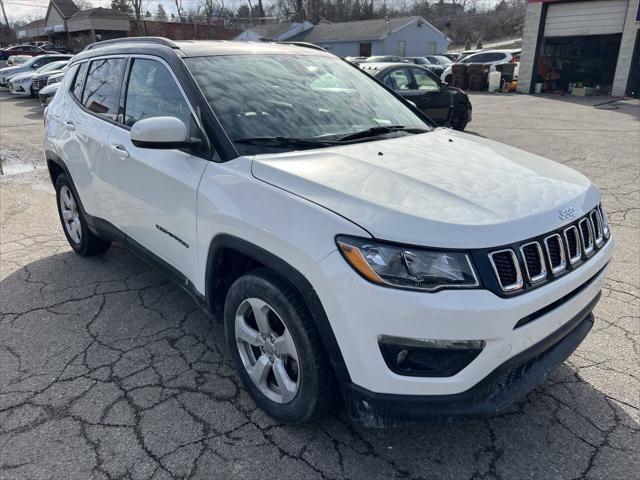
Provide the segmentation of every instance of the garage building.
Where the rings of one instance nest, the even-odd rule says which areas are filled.
[[[574,94],[595,95],[640,96],[640,13],[638,0],[588,0],[578,1],[556,0],[529,0],[523,36],[522,53],[518,85],[518,90],[524,93],[545,92],[549,93],[574,91]]]

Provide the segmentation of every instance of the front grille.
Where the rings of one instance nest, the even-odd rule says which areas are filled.
[[[491,253],[490,256],[491,263],[501,288],[507,292],[520,289],[523,285],[523,280],[518,260],[513,250],[509,249],[505,249]]]
[[[488,257],[500,291],[511,294],[542,284],[565,272],[576,268],[593,255],[594,252],[605,244],[609,237],[602,215],[598,206],[580,219],[560,231],[554,232],[519,244],[513,245],[488,253]]]
[[[46,79],[40,78],[35,78],[32,82],[33,89],[36,91],[37,91],[44,87],[45,84],[46,86]]]
[[[531,282],[534,283],[544,280],[547,276],[547,271],[544,257],[542,249],[538,242],[532,242],[521,246],[521,252],[524,260],[525,268],[528,277]]]

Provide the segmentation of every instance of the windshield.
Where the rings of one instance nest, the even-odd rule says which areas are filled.
[[[57,62],[52,62],[38,69],[37,70],[38,73],[45,73],[43,72],[58,70],[65,66],[67,62],[65,61],[55,61]]]
[[[251,154],[300,149],[300,142],[284,146],[283,142],[259,145],[248,143],[247,139],[279,138],[334,141],[353,133],[377,127],[403,126],[409,129],[429,130],[428,125],[370,77],[336,57],[307,55],[230,55],[187,58],[186,63],[227,133],[241,154]],[[408,132],[395,131],[392,135],[408,135]],[[377,138],[372,136],[361,141]]]
[[[30,66],[38,60],[38,59],[37,55],[36,57],[30,57],[29,60],[25,61],[22,65],[26,67]]]
[[[448,58],[444,56],[440,55],[437,55],[433,56],[429,56],[428,58],[429,60],[435,62],[433,63],[438,63],[442,65],[448,65],[452,63],[452,61]]]

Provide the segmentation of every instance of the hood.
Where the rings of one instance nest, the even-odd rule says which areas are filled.
[[[27,79],[35,77],[38,74],[35,72],[23,72],[11,76],[10,78],[12,82],[13,81]]]
[[[43,78],[49,78],[56,75],[60,74],[64,74],[65,70],[51,70],[53,71],[49,71],[42,73],[41,73],[34,75],[34,77]]]
[[[7,78],[11,76],[26,72],[30,70],[30,67],[23,65],[19,65],[21,66],[6,67],[2,69],[0,69],[0,76]]]
[[[54,83],[56,84],[47,85],[44,87],[40,89],[38,93],[41,95],[46,95],[57,91],[60,86],[60,83]]]
[[[316,203],[350,220],[369,232],[375,238],[417,245],[454,248],[478,248],[493,247],[529,238],[557,228],[573,219],[560,221],[558,210],[572,207],[578,216],[588,212],[599,201],[600,193],[586,177],[567,167],[535,155],[483,138],[447,129],[438,129],[430,133],[322,149],[256,156],[252,165],[253,175],[259,179]]]

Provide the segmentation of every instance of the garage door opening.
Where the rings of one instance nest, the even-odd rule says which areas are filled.
[[[545,38],[538,61],[536,73],[536,83],[541,84],[543,92],[552,93],[572,93],[582,95],[607,95],[611,93],[621,41],[621,34],[575,36]]]

